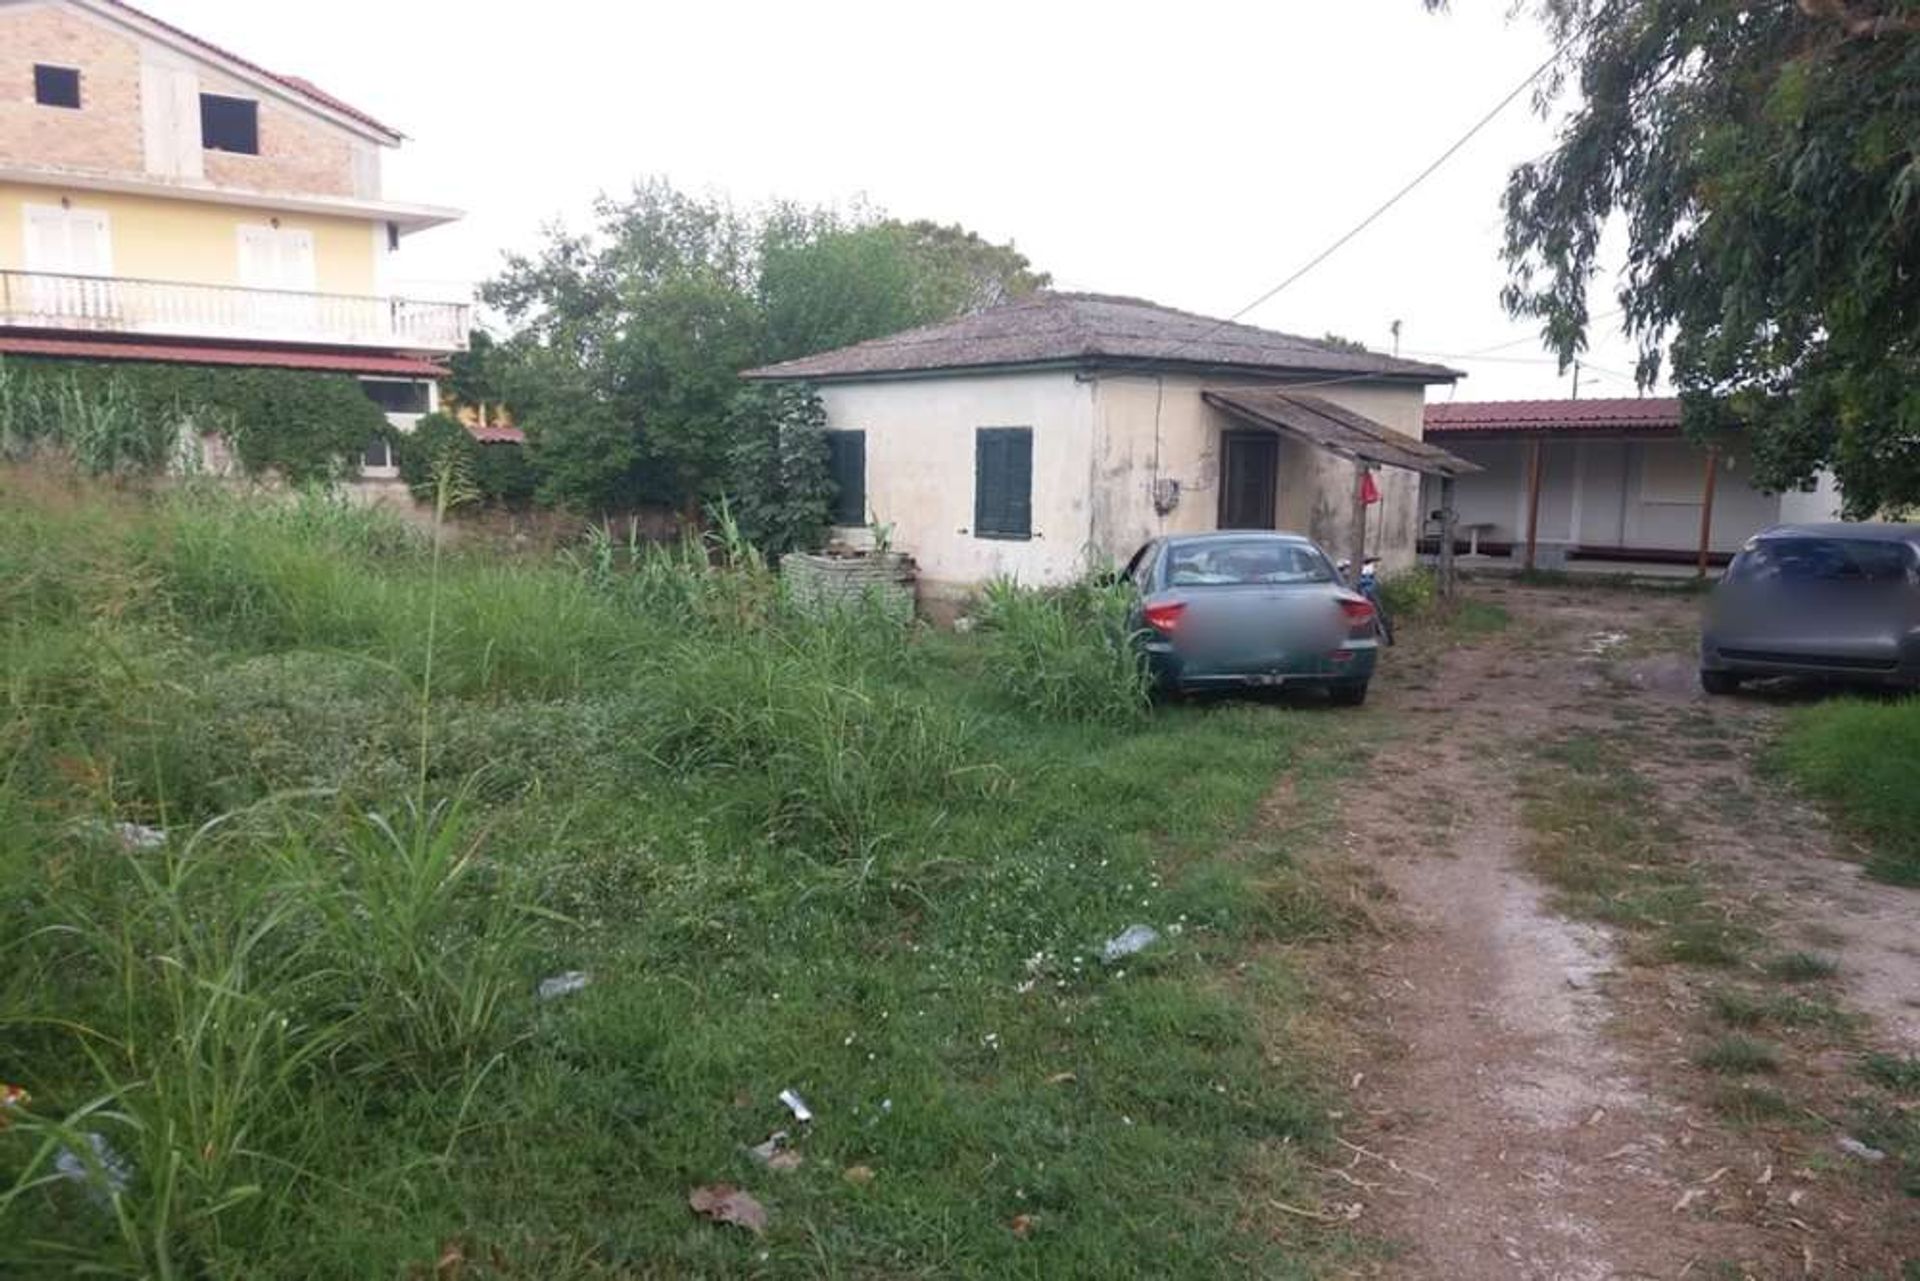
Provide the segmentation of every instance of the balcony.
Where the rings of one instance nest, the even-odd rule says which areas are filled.
[[[365,348],[422,353],[448,353],[466,348],[471,308],[464,304],[382,297],[283,291],[127,278],[0,270],[0,328],[79,332]]]

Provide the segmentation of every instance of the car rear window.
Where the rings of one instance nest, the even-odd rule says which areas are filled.
[[[1900,583],[1908,580],[1914,564],[1913,552],[1902,542],[1822,537],[1783,537],[1757,540],[1739,554],[1730,568],[1729,579],[1738,582],[1811,582]]]
[[[1169,549],[1166,580],[1170,586],[1233,586],[1270,584],[1329,583],[1335,581],[1334,571],[1320,551],[1308,545],[1273,539],[1248,539],[1244,540],[1215,540],[1187,545],[1174,545]]]

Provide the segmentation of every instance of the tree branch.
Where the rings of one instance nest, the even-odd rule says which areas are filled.
[[[1876,39],[1888,34],[1920,34],[1920,14],[1910,13],[1898,15],[1870,15],[1857,12],[1844,0],[1796,0],[1800,11],[1810,18],[1838,23],[1849,39]]]

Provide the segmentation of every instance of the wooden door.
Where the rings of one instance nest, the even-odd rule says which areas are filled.
[[[1218,527],[1222,529],[1274,529],[1276,525],[1277,475],[1279,456],[1278,439],[1273,434],[1259,431],[1228,431],[1222,433],[1222,456]]]

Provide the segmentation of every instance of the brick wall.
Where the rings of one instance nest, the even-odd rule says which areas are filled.
[[[137,176],[145,175],[141,78],[141,38],[75,14],[56,4],[0,7],[0,162]],[[199,72],[199,89],[258,101],[260,155],[203,152],[204,178],[213,185],[284,194],[374,196],[376,191],[356,191],[355,150],[371,145],[207,64]],[[83,106],[78,110],[41,106],[34,101],[33,67],[37,62],[80,68]]]
[[[138,41],[52,5],[0,6],[0,163],[62,166],[121,174],[140,174],[145,167],[141,131],[141,56]],[[82,108],[78,110],[41,106],[34,101],[33,66],[41,62],[81,69]]]
[[[337,129],[315,122],[273,99],[259,98],[258,114],[260,155],[250,155],[213,151],[204,153],[205,177],[216,185],[279,193],[355,196],[353,143]],[[231,88],[205,86],[211,91],[253,97],[257,95],[237,85]]]

